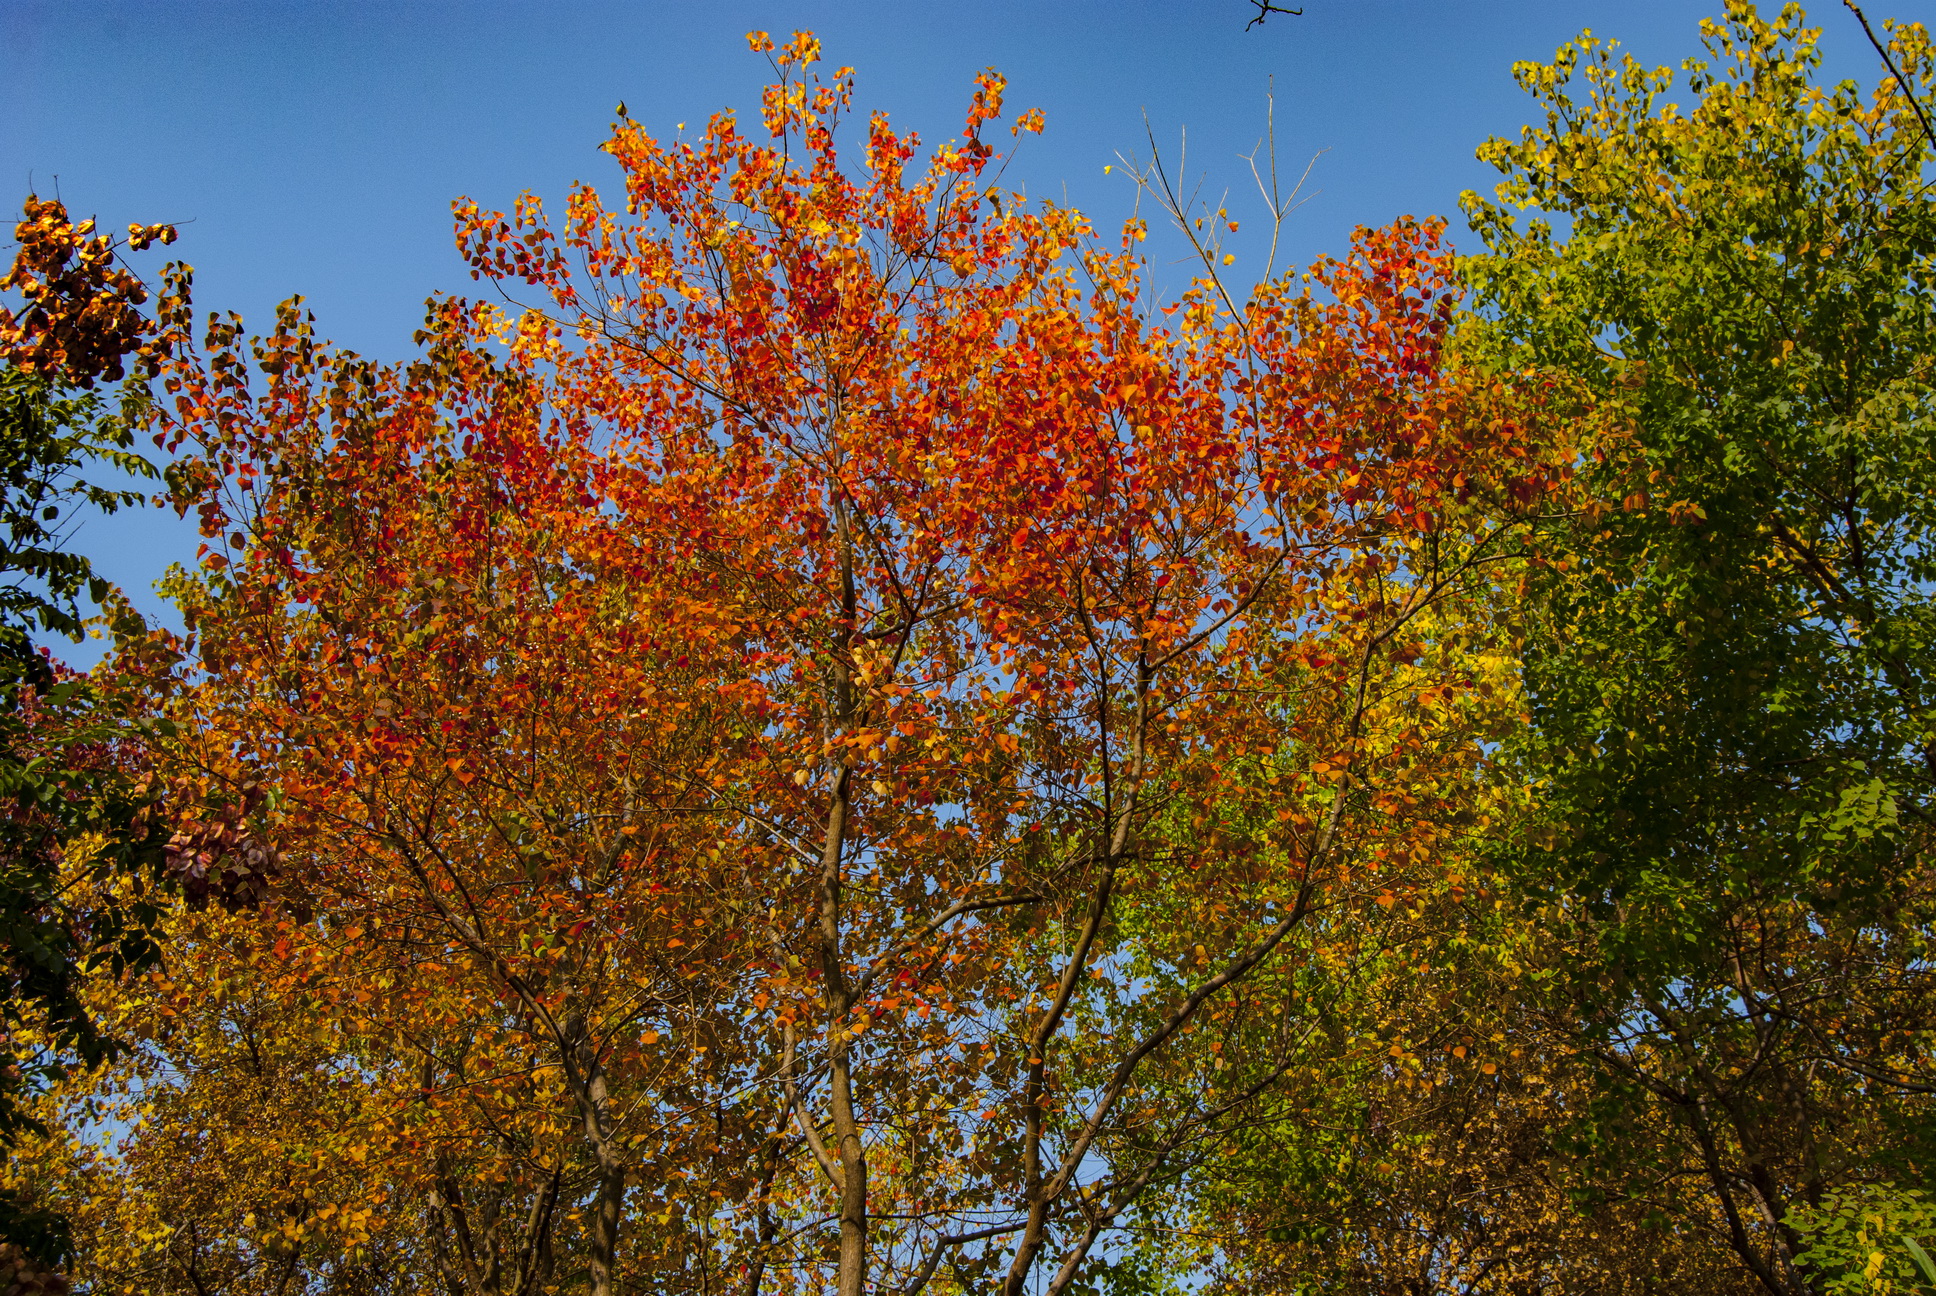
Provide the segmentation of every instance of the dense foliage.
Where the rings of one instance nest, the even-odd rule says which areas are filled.
[[[30,198],[17,232],[21,248],[3,286],[21,292],[27,303],[19,314],[0,309],[0,666],[0,793],[7,808],[0,826],[0,1148],[44,1127],[21,1100],[75,1062],[90,1068],[112,1054],[113,1045],[83,1001],[84,975],[98,965],[116,975],[154,960],[151,929],[162,911],[144,900],[105,894],[82,879],[136,875],[160,855],[161,823],[151,812],[147,781],[116,745],[124,719],[89,684],[57,670],[33,639],[49,631],[79,641],[84,630],[82,599],[108,604],[114,595],[84,556],[62,547],[76,514],[88,507],[107,512],[139,500],[139,493],[90,484],[78,475],[96,463],[131,472],[153,471],[128,449],[134,439],[127,416],[109,416],[90,386],[103,374],[121,375],[124,356],[141,342],[139,282],[115,263],[115,243],[71,224],[60,204]],[[40,1262],[57,1259],[68,1247],[64,1220],[11,1193],[0,1192],[0,1232]]]
[[[37,580],[17,609],[6,750],[23,788],[8,1033],[42,1068],[15,1067],[7,1199],[73,1237],[75,1283],[97,1293],[959,1292],[1870,1293],[1913,1292],[1930,1274],[1931,1034],[1932,551],[1931,45],[1920,26],[1889,26],[1886,81],[1818,88],[1815,31],[1736,3],[1680,74],[1643,69],[1591,38],[1516,72],[1546,121],[1480,152],[1504,174],[1496,199],[1467,196],[1479,254],[1455,259],[1436,221],[1358,231],[1344,257],[1239,286],[1217,237],[1231,214],[1190,206],[1157,161],[1135,177],[1174,230],[1130,220],[1117,235],[1000,185],[1001,78],[980,78],[961,135],[928,152],[877,115],[851,151],[835,148],[854,84],[805,34],[776,49],[760,121],[657,140],[620,110],[604,148],[622,171],[622,205],[581,186],[558,213],[456,206],[458,246],[492,300],[433,300],[413,359],[384,363],[329,347],[296,301],[264,336],[193,311],[182,266],[152,304],[92,230],[31,202],[14,286],[14,568]],[[47,530],[53,491],[139,419],[168,454],[167,492],[207,541],[166,583],[189,636],[120,623],[118,653],[84,680],[35,663],[30,628],[76,631],[88,569]],[[1176,301],[1151,300],[1143,248],[1173,238],[1201,269]],[[77,387],[136,365],[117,417]]]

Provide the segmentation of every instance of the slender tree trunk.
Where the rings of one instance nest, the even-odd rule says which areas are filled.
[[[853,1093],[851,1015],[854,997],[841,962],[840,923],[842,853],[851,783],[851,773],[843,768],[836,778],[824,845],[820,925],[821,969],[826,989],[824,1002],[829,1042],[830,1104],[840,1171],[840,1255],[838,1275],[838,1296],[862,1296],[866,1281],[868,1233],[867,1206],[867,1168]]]
[[[863,1296],[868,1261],[867,1167],[853,1101],[847,1044],[844,1040],[835,1046],[831,1067],[832,1081],[832,1111],[842,1171],[838,1296]]]
[[[830,1103],[840,1169],[840,1243],[837,1296],[864,1296],[868,1260],[867,1168],[853,1093],[851,1015],[855,1000],[843,967],[841,937],[844,852],[853,787],[852,773],[843,754],[834,782],[823,841],[819,935],[829,1053]],[[850,641],[857,628],[858,607],[849,514],[835,484],[833,506],[840,549],[843,623]],[[851,724],[855,710],[854,683],[844,654],[835,655],[832,727],[837,732]]]
[[[598,1168],[597,1193],[593,1205],[590,1234],[591,1296],[617,1296],[616,1262],[626,1177],[625,1166],[615,1143],[607,1084],[603,1067],[582,1017],[571,1023],[578,1080],[578,1097],[585,1135]]]

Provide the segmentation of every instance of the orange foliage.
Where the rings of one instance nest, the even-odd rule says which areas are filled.
[[[147,289],[132,272],[116,264],[117,243],[111,236],[96,233],[94,220],[72,223],[62,202],[29,195],[14,233],[18,246],[10,271],[0,279],[0,290],[15,290],[26,299],[19,314],[0,306],[0,359],[33,372],[63,376],[85,387],[101,376],[117,380],[124,376],[126,355],[142,349],[147,323],[137,308],[147,301]],[[139,251],[154,243],[173,244],[178,234],[172,225],[129,225],[127,245]]]
[[[479,277],[534,300],[516,311],[455,300],[434,308],[418,363],[385,368],[320,346],[293,304],[250,359],[237,324],[214,322],[199,346],[180,294],[165,302],[165,437],[188,452],[174,482],[211,543],[182,597],[200,653],[177,685],[181,759],[216,784],[278,788],[269,816],[292,883],[312,892],[316,922],[284,922],[257,975],[353,1027],[392,1112],[435,1110],[386,1170],[429,1218],[428,1250],[462,1290],[485,1290],[473,1203],[488,1190],[532,1221],[507,1252],[539,1285],[570,1250],[603,1293],[648,1270],[663,1290],[727,1274],[744,1291],[901,1288],[1001,1271],[1011,1293],[1048,1257],[1060,1292],[1127,1209],[1274,1080],[1277,1056],[1222,1059],[1205,1042],[1297,953],[1290,938],[1313,908],[1412,884],[1456,811],[1474,808],[1487,593],[1522,560],[1526,528],[1566,477],[1540,396],[1460,374],[1443,353],[1452,290],[1439,225],[1399,222],[1313,271],[1323,297],[1272,281],[1235,313],[1208,276],[1160,315],[1145,307],[1135,225],[1105,246],[1079,217],[998,187],[1001,79],[982,77],[961,135],[911,172],[918,143],[875,116],[857,161],[835,153],[852,73],[816,79],[814,41],[779,48],[759,130],[721,113],[698,138],[660,141],[622,120],[605,147],[625,171],[624,211],[579,188],[556,224],[529,198],[511,216],[459,205],[459,242]],[[1153,1106],[1143,1079],[1190,1057],[1200,1083]]]

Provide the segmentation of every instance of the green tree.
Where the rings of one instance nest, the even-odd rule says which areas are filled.
[[[1936,1018],[1928,926],[1936,905],[1926,845],[1936,773],[1936,558],[1935,211],[1928,194],[1932,144],[1920,109],[1936,69],[1921,26],[1889,26],[1893,74],[1868,96],[1851,83],[1817,86],[1818,35],[1795,4],[1770,23],[1741,2],[1702,29],[1710,58],[1652,71],[1590,37],[1514,74],[1547,109],[1545,123],[1480,150],[1505,175],[1495,202],[1468,194],[1465,210],[1487,249],[1464,267],[1483,307],[1466,345],[1506,367],[1542,369],[1583,385],[1629,430],[1599,447],[1586,478],[1605,504],[1580,518],[1573,555],[1538,584],[1523,668],[1533,725],[1515,751],[1541,809],[1508,863],[1551,972],[1534,1004],[1547,1041],[1597,1077],[1570,1122],[1605,1185],[1719,1237],[1767,1292],[1812,1291],[1790,1212],[1868,1176],[1915,1180],[1929,1171]]]

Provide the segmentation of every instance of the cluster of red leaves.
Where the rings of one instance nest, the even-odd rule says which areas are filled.
[[[201,909],[214,899],[231,912],[259,906],[268,897],[268,889],[280,870],[279,853],[252,831],[248,820],[260,807],[265,796],[255,784],[243,784],[238,798],[199,814],[191,813],[180,820],[164,847],[164,867],[168,876],[178,883],[191,908]]]

